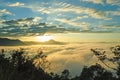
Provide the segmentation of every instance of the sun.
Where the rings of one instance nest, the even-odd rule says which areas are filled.
[[[40,42],[43,42],[48,41],[54,38],[52,37],[54,36],[44,35],[42,36],[36,36],[36,40]]]

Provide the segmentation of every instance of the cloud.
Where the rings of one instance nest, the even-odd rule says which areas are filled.
[[[33,11],[32,15],[37,15],[36,17],[26,18],[19,19],[13,20],[0,21],[0,27],[3,27],[4,30],[0,30],[1,32],[1,36],[4,32],[4,34],[13,36],[16,35],[24,35],[22,36],[29,35],[37,35],[47,33],[47,32],[52,33],[56,33],[73,32],[114,32],[115,29],[116,32],[117,27],[113,30],[112,30],[113,28],[108,29],[100,27],[96,27],[99,26],[100,22],[102,22],[102,20],[106,22],[111,20],[112,22],[112,19],[114,16],[115,15],[119,16],[119,10],[115,11],[110,10],[112,11],[97,10],[94,8],[87,7],[79,5],[80,6],[71,3],[61,2],[60,3],[56,2],[40,3],[33,4],[29,3],[28,5],[24,5],[24,3],[16,2],[17,3],[9,4],[9,6],[23,6],[24,6],[21,10],[25,8],[25,12],[28,9]],[[91,0],[89,1],[98,4],[102,4],[102,1],[102,0]],[[1,10],[0,11],[2,13],[8,14],[10,15],[11,13],[5,9]],[[19,18],[21,16],[20,14]],[[6,33],[7,31],[8,33],[8,34]],[[84,0],[87,1],[89,0]],[[55,5],[50,5],[53,4]],[[102,6],[104,5],[100,5]],[[10,8],[12,7],[8,7]],[[8,9],[10,10],[12,9]],[[117,32],[119,32],[118,30]],[[94,21],[95,20],[97,21]]]
[[[78,29],[72,28],[67,28],[57,25],[58,26],[45,23],[41,23],[41,21],[40,23],[41,17],[35,17],[33,18],[26,18],[14,20],[5,21],[1,21],[1,23],[0,27],[2,27],[2,29],[0,31],[0,36],[32,36],[41,35],[45,33],[57,33],[72,32],[78,32]]]
[[[116,10],[118,11],[106,11],[106,14],[109,15],[116,16],[120,16],[120,10]]]
[[[90,33],[97,32],[101,33],[104,32],[119,32],[119,30],[116,26],[115,28],[111,27],[108,29],[109,28],[97,27],[91,28],[91,24],[86,22],[76,22],[76,19],[71,19],[61,18],[57,18],[54,20],[58,22],[56,23],[59,23],[63,25],[55,24],[49,24],[49,22],[43,23],[45,22],[41,23],[41,19],[43,18],[39,17],[34,17],[32,18],[25,18],[14,20],[5,21],[5,20],[0,21],[0,28],[3,28],[1,29],[0,30],[0,36],[35,36],[42,35],[46,33],[57,33],[72,32],[77,32],[75,33],[84,32],[92,32]],[[87,16],[83,16],[83,18],[87,18]],[[68,27],[65,26],[68,25]]]
[[[64,18],[62,19],[56,19],[56,20],[61,22],[64,23],[74,26],[76,26],[80,27],[84,29],[86,29],[91,25],[89,23],[83,22],[82,23],[71,21],[73,20],[68,20]]]
[[[83,0],[81,1],[87,2],[91,2],[95,4],[104,4],[103,1],[104,0]]]
[[[40,17],[34,17],[33,22],[35,23],[39,23],[42,18]]]
[[[102,26],[102,28],[111,29],[116,29],[116,28],[120,30],[120,26],[112,26],[114,25],[109,26],[105,25],[107,26]]]
[[[111,5],[115,5],[120,6],[120,0],[106,0],[106,3]],[[95,4],[102,4],[103,5],[104,4],[104,0],[82,0],[84,2],[91,2]],[[81,0],[80,0],[80,1],[81,1]]]
[[[75,19],[74,20],[80,19],[89,18],[89,16],[85,15],[83,16],[79,16]]]
[[[106,3],[111,5],[115,5],[120,6],[120,0],[106,0]]]
[[[112,23],[108,23],[100,25],[100,27],[108,31],[116,32],[120,32],[120,27],[119,23],[114,22]]]
[[[24,3],[16,2],[17,3],[12,3],[7,6],[14,7],[20,7],[24,6]]]
[[[67,12],[65,13],[69,12],[72,12],[76,14],[85,14],[92,17],[96,19],[108,19],[104,13],[100,11],[96,11],[96,10],[90,8],[86,8],[75,6],[70,6],[72,7],[62,8],[52,8],[44,9],[46,8],[41,8],[37,11],[39,11],[43,13],[49,14],[56,13],[60,13]]]
[[[39,6],[35,5],[37,6],[33,5],[28,6],[28,8],[32,9],[34,11],[40,12],[41,13],[50,15],[55,14],[53,15],[57,14],[55,15],[59,14],[63,14],[64,12],[64,15],[68,15],[66,14],[71,12],[75,15],[84,14],[87,16],[89,16],[96,19],[103,19],[107,20],[110,18],[107,18],[105,13],[101,11],[97,10],[96,10],[92,8],[83,7],[70,4],[63,2],[59,3],[53,3],[56,5],[52,6],[48,5],[48,7],[47,7],[44,5],[37,5]]]
[[[111,33],[119,33],[120,31],[120,27],[119,23],[115,22],[107,22],[105,23],[99,25],[99,26],[92,29],[94,33],[95,32],[105,32],[108,33],[106,32]]]
[[[104,49],[106,50],[110,50],[108,49],[114,45],[116,44],[112,43],[109,43],[111,44],[105,43],[104,44],[98,43],[69,43],[71,44],[61,45],[55,45],[49,46],[51,45],[36,46],[38,47],[34,46],[29,46],[26,48],[24,49],[29,52],[28,53],[28,54],[25,55],[33,56],[36,55],[37,51],[42,50],[43,50],[43,52],[46,56],[47,54],[47,60],[51,63],[50,68],[51,68],[51,72],[60,73],[65,69],[68,69],[70,71],[70,75],[73,76],[80,75],[81,72],[83,67],[86,66],[90,66],[96,63],[100,63],[96,56],[94,56],[94,54],[90,51],[91,47],[93,49],[98,48],[102,49],[104,45]]]
[[[81,43],[83,44],[76,43],[72,43],[70,44],[59,46],[53,46],[56,48],[50,48],[50,46],[46,48],[45,47],[45,51],[43,48],[43,52],[46,51],[47,51],[47,53],[45,52],[48,56],[47,59],[52,63],[51,67],[52,67],[53,72],[59,73],[65,69],[71,70],[70,71],[70,72],[72,76],[75,75],[79,75],[81,72],[83,67],[85,66],[89,66],[94,64],[98,62],[99,63],[100,63],[99,61],[90,50],[92,47],[92,49],[99,48],[101,49],[104,45],[104,48],[105,50],[109,50],[110,47],[114,45],[115,44],[110,43],[112,44],[103,43],[105,44],[97,43]],[[90,45],[92,46],[89,46]]]
[[[40,17],[35,17],[33,18],[25,18],[16,20],[4,21],[3,23],[7,25],[20,26],[24,26],[27,25],[25,26],[35,25],[33,24],[37,25],[38,23],[38,21],[39,23],[42,18]]]
[[[47,14],[50,14],[51,12],[51,10],[47,9],[48,8],[39,7],[37,11],[40,12]]]
[[[1,9],[3,10],[0,10],[0,15],[7,14],[7,15],[11,15],[13,14],[5,9]]]

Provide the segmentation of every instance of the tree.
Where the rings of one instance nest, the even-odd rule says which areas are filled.
[[[99,49],[91,49],[91,50],[94,54],[103,64],[109,68],[117,71],[119,69],[117,69],[120,63],[120,46],[114,46],[116,47],[111,47],[110,49],[111,53],[106,53],[106,51]],[[111,66],[112,65],[107,64],[107,62],[109,62],[114,65],[116,65],[116,68]]]
[[[42,67],[36,68],[34,64],[33,63],[33,62],[36,58],[36,56],[32,59],[25,58],[23,55],[24,53],[25,55],[25,53],[24,49],[19,49],[21,50],[14,50],[12,51],[12,55],[10,57],[6,58],[5,57],[4,50],[1,50],[0,59],[0,80],[51,80],[51,76],[47,73],[46,73]],[[37,56],[37,58],[42,58],[44,57]],[[45,62],[44,65],[46,64]],[[45,61],[45,58],[44,59]]]
[[[118,80],[120,80],[120,46],[118,45],[114,47],[111,47],[110,49],[111,53],[106,53],[106,51],[99,49],[91,49],[91,50],[98,59],[107,67],[111,69],[116,71],[118,76]],[[113,67],[110,65],[112,64],[113,65],[117,67]],[[107,64],[108,62],[111,63],[111,64]],[[108,74],[107,73],[107,75],[108,75]],[[110,74],[109,73],[109,75],[110,75]]]
[[[101,65],[96,63],[95,65],[91,65],[90,67],[85,67],[87,66],[84,67],[79,78],[79,80],[116,80],[116,79],[111,72],[108,71],[104,69]]]
[[[61,79],[64,80],[69,80],[69,73],[70,75],[69,70],[65,69],[62,73],[61,75]]]
[[[34,57],[32,58],[33,64],[37,67],[35,68],[39,68],[37,69],[41,68],[45,71],[49,69],[50,69],[50,63],[46,58],[48,57],[42,53],[44,52],[40,50],[39,52],[38,50],[38,54]]]

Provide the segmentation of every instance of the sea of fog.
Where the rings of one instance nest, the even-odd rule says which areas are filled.
[[[0,49],[5,49],[7,55],[8,54],[9,56],[9,51],[13,49],[25,48],[24,49],[26,50],[26,54],[29,56],[34,56],[32,55],[38,54],[36,53],[40,50],[42,50],[45,55],[47,55],[47,58],[51,64],[50,67],[52,72],[60,74],[58,73],[61,73],[64,69],[68,69],[70,71],[70,75],[74,76],[75,75],[80,75],[80,73],[83,67],[85,66],[89,66],[96,63],[96,62],[100,63],[100,62],[94,55],[90,50],[91,49],[99,48],[104,49],[109,52],[111,46],[112,47],[113,47],[120,44],[120,43],[108,43],[110,42],[106,43],[88,43],[84,42],[86,43],[71,43],[63,45],[40,45],[24,46],[0,46]]]

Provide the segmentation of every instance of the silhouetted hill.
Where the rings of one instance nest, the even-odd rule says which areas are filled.
[[[26,44],[18,39],[12,39],[4,38],[0,38],[0,46],[13,46],[24,45]]]

